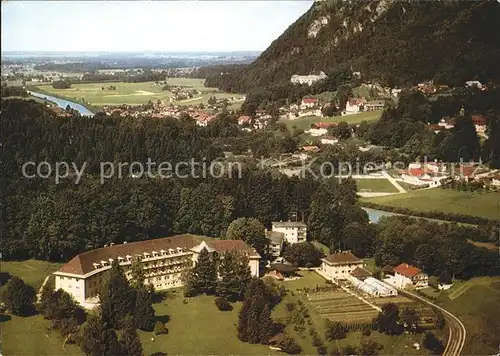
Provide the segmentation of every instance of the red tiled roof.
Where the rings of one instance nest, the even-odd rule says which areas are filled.
[[[412,277],[422,272],[422,270],[416,267],[403,263],[394,268],[394,272],[407,277]]]
[[[486,125],[486,117],[485,117],[482,115],[472,115],[472,120],[475,125]]]
[[[333,126],[337,125],[336,124],[332,122],[321,122],[313,124],[318,128],[327,128]]]
[[[302,150],[307,151],[314,151],[319,150],[319,147],[317,146],[304,146],[303,145]]]
[[[319,100],[316,98],[305,98],[301,101],[304,103],[315,103]]]

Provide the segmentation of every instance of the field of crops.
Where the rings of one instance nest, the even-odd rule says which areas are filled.
[[[323,292],[311,294],[308,297],[310,304],[326,319],[337,321],[347,324],[369,323],[379,312],[365,303],[342,290],[337,290],[335,291]]]
[[[340,289],[333,291],[327,291],[316,293],[309,293],[308,300],[310,304],[323,318],[335,321],[341,322],[347,325],[357,325],[370,323],[374,317],[378,316],[378,311],[369,305]],[[435,319],[435,314],[432,308],[414,301],[402,295],[394,297],[384,298],[367,297],[365,299],[375,306],[380,307],[388,303],[393,303],[398,305],[400,312],[406,307],[414,308],[420,316],[422,326],[429,326],[433,324]]]

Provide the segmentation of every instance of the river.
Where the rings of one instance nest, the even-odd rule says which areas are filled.
[[[402,214],[400,214],[394,213],[375,209],[362,207],[364,208],[361,208],[367,212],[369,217],[369,221],[372,223],[378,223],[380,219],[384,216],[397,216]]]
[[[68,105],[73,109],[78,111],[82,116],[90,116],[90,117],[94,116],[94,113],[82,105],[68,100],[59,98],[46,94],[36,92],[28,91],[29,94],[33,96],[38,98],[45,99],[56,104],[61,108],[65,109]]]

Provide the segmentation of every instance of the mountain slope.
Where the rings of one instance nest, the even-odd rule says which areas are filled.
[[[474,79],[500,81],[500,4],[495,1],[414,1],[410,2],[387,0],[365,2],[329,0],[317,2],[264,51],[257,59],[248,66],[218,79],[221,85],[228,84],[234,90],[248,91],[256,87],[268,87],[274,84],[289,82],[293,74],[305,75],[322,70],[327,73],[341,69],[351,69],[361,72],[364,80],[378,80],[390,85],[404,85],[432,78],[446,84],[463,85],[464,81]]]

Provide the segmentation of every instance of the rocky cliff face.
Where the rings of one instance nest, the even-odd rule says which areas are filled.
[[[388,0],[366,1],[350,0],[346,1],[330,0],[317,2],[276,40],[249,66],[225,79],[238,89],[246,91],[256,87],[264,87],[289,81],[293,74],[307,75],[322,70],[328,73],[342,68],[360,72],[365,80],[376,80],[391,85],[404,85],[428,79],[433,79],[447,84],[462,85],[465,80],[500,81],[500,4],[495,1],[400,1]]]

